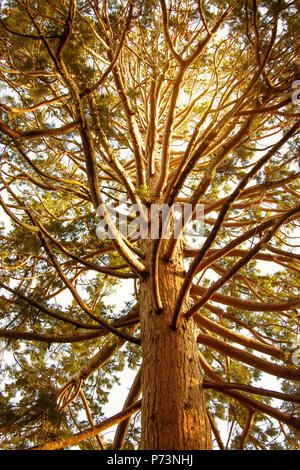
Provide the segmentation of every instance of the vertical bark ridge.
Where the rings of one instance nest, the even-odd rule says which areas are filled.
[[[143,370],[142,379],[143,399],[142,422],[142,449],[173,450],[205,450],[211,448],[211,433],[206,411],[204,398],[202,370],[198,360],[197,337],[197,328],[193,321],[187,321],[182,315],[176,332],[171,329],[172,314],[177,296],[183,281],[182,253],[176,259],[176,263],[160,262],[159,278],[163,307],[163,311],[160,315],[156,313],[150,279],[143,281],[141,289],[141,338],[143,350]]]

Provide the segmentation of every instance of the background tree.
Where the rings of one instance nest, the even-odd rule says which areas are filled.
[[[297,287],[300,255],[296,253],[299,207],[299,99],[299,4],[298,0],[194,1],[83,0],[57,1],[8,0],[1,4],[1,103],[1,204],[5,221],[1,237],[1,331],[3,349],[11,352],[13,360],[2,366],[1,437],[2,448],[58,449],[77,444],[80,449],[208,449],[212,448],[299,449],[299,372],[295,352],[299,324]],[[193,205],[194,235],[175,236],[173,219],[170,238],[163,238],[164,218],[158,221],[159,238],[140,239],[137,235],[154,204]],[[138,372],[120,414],[105,418],[102,406],[109,401],[108,393],[126,364]],[[116,312],[109,297],[126,280],[131,280],[132,294],[122,312]],[[130,231],[126,238],[116,223],[120,197],[126,197]],[[112,443],[100,434],[113,424],[119,424]],[[104,221],[110,238],[96,237],[97,222]],[[199,203],[205,207],[201,233],[195,216]],[[269,375],[277,377],[282,391],[267,386]],[[228,423],[226,440],[218,428],[222,421]],[[99,205],[111,207],[96,216]],[[129,421],[141,407],[141,435],[138,415]]]

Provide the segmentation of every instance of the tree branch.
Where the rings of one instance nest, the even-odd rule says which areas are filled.
[[[78,444],[84,440],[97,435],[107,429],[117,424],[126,419],[141,409],[141,405],[142,401],[139,400],[124,410],[103,421],[99,424],[93,427],[65,439],[49,442],[43,446],[35,447],[28,448],[27,450],[55,450],[69,447]]]

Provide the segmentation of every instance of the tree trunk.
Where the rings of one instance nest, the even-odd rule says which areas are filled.
[[[183,280],[183,259],[181,246],[174,262],[165,262],[160,259],[159,278],[159,283],[163,308],[163,312],[158,314],[155,310],[151,276],[142,282],[140,296],[141,334],[143,353],[142,386],[143,397],[142,402],[142,431],[141,448],[145,450],[202,450],[211,449],[212,444],[210,424],[207,416],[202,383],[202,372],[198,357],[198,350],[196,340],[196,334],[197,330],[193,321],[186,321],[181,315],[176,332],[170,328],[175,302]],[[148,248],[153,249],[153,241],[147,240]]]

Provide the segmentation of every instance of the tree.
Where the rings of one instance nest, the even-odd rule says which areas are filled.
[[[299,2],[285,0],[201,1],[77,0],[61,1],[6,0],[1,7],[1,201],[5,224],[1,237],[1,339],[14,359],[3,366],[1,425],[3,448],[63,449],[76,444],[81,449],[169,449],[299,449],[299,367],[297,341],[299,326],[297,286],[300,255],[295,251],[300,209],[297,181],[299,174]],[[102,408],[126,363],[138,372],[120,413],[106,419]],[[122,312],[115,312],[109,296],[126,280],[132,287],[132,295]],[[118,423],[113,443],[100,433]],[[279,379],[281,391],[265,386],[270,375]],[[223,421],[229,423],[226,441],[219,427]],[[141,407],[141,436],[138,418]]]

